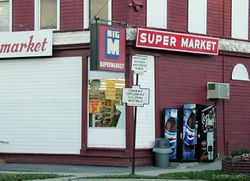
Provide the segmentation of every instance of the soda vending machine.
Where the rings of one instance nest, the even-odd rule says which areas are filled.
[[[182,142],[182,161],[197,161],[197,137],[198,125],[198,121],[196,118],[196,104],[184,104],[183,107],[183,111],[182,130],[181,134]]]
[[[165,114],[164,119],[163,128],[164,126],[164,134],[165,138],[168,138],[170,145],[171,150],[172,148],[172,153],[169,154],[169,159],[173,161],[177,161],[178,157],[178,152],[177,154],[178,147],[177,149],[178,143],[178,139],[179,139],[178,135],[179,115],[179,110],[175,108],[166,108],[164,111]]]
[[[215,137],[216,117],[216,107],[213,105],[209,105],[211,106],[203,106],[199,114],[200,121],[199,122],[199,136],[198,134],[199,140],[199,161],[213,161],[215,158]]]
[[[164,136],[169,139],[170,145],[173,151],[169,156],[170,160],[173,161],[213,161],[215,158],[215,138],[216,116],[216,106],[212,105],[189,104],[185,104],[180,108],[166,108],[164,111],[164,125],[163,123]]]

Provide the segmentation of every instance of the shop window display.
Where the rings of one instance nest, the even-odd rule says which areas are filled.
[[[124,127],[125,118],[124,117],[125,107],[122,103],[122,89],[125,85],[125,80],[123,79],[91,79],[93,80],[89,80],[89,127]]]

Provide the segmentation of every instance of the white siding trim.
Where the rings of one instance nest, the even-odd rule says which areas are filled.
[[[0,140],[8,142],[8,144],[1,144],[0,149],[0,153],[33,153],[56,154],[80,154],[81,144],[81,114],[82,110],[81,105],[82,101],[82,57],[67,57],[63,58],[22,59],[14,60],[0,60],[0,83],[1,87],[0,92]]]
[[[188,31],[193,33],[206,34],[207,30],[207,0],[189,0],[188,3]]]
[[[149,105],[144,105],[144,107],[137,107],[137,113],[136,134],[136,148],[151,148],[154,146],[155,134],[155,80],[154,65],[155,59],[154,61],[154,56],[148,56],[146,55],[148,58],[147,73],[146,71],[143,75],[139,75],[139,81],[138,81],[141,88],[149,88],[150,92]],[[135,75],[134,78],[135,80]]]
[[[77,31],[75,32],[59,32],[53,33],[53,45],[60,45],[77,44],[81,44],[90,43],[90,31]],[[219,50],[231,51],[236,52],[250,53],[250,43],[245,41],[236,40],[228,39],[219,39]],[[127,40],[135,40],[137,28],[127,28],[126,39]]]
[[[167,29],[167,0],[156,0],[158,1],[152,0],[147,0],[147,27],[148,27],[160,28]]]
[[[250,43],[246,41],[235,40],[229,39],[219,39],[219,50],[222,50],[235,52],[250,53]]]
[[[232,38],[234,38],[248,40],[248,28],[249,24],[248,20],[249,16],[249,0],[232,0]]]
[[[90,31],[76,31],[72,32],[59,32],[53,33],[53,45],[60,45],[77,44],[90,43]]]

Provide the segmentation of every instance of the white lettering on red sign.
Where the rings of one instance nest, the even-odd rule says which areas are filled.
[[[119,63],[107,62],[100,62],[100,67],[105,68],[109,68],[120,69],[124,69],[124,64]]]
[[[43,31],[38,31],[30,32],[32,31],[22,32],[10,32],[12,33],[7,32],[1,33],[0,42],[0,58],[15,57],[20,57],[41,56],[51,56],[52,54],[52,31],[50,30],[41,30]]]
[[[168,32],[145,29],[138,29],[137,31],[136,46],[139,47],[156,49],[167,50],[177,51],[188,52],[206,54],[214,55],[218,55],[218,39],[216,38],[207,37],[203,36],[198,36],[186,34]]]

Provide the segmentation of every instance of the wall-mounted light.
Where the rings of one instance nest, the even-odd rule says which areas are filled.
[[[129,7],[133,7],[135,11],[139,11],[143,6],[143,4],[141,0],[133,0],[131,1],[133,2],[129,3]]]

